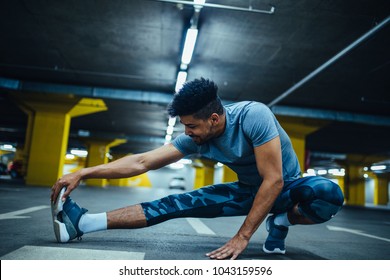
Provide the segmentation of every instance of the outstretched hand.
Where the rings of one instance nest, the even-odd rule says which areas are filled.
[[[236,234],[233,238],[228,241],[225,245],[211,252],[206,254],[206,256],[210,257],[212,259],[216,259],[220,260],[229,258],[232,260],[236,259],[245,249],[249,243],[249,239],[246,239]]]
[[[66,187],[66,190],[61,198],[64,201],[75,188],[79,185],[80,181],[80,176],[77,171],[74,173],[68,174],[57,180],[57,181],[53,186],[51,190],[51,201],[54,203],[57,199],[57,197],[63,187]]]

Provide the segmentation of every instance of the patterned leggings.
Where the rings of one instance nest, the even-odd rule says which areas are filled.
[[[147,220],[148,226],[154,225],[173,218],[195,217],[208,218],[227,216],[234,216],[247,215],[252,206],[254,199],[259,187],[255,186],[245,185],[239,182],[212,185],[186,193],[175,194],[150,202],[141,203]],[[276,214],[285,212],[293,208],[298,202],[298,208],[301,213],[316,223],[321,223],[329,220],[341,209],[344,199],[342,192],[339,186],[326,178],[313,176],[309,176],[292,181],[286,182],[281,193],[276,200],[270,212]]]

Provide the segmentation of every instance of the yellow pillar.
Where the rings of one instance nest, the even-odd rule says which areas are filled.
[[[82,115],[107,110],[107,108],[102,100],[97,100],[86,98],[76,98],[71,95],[41,94],[20,94],[16,93],[14,97],[16,101],[21,107],[23,111],[28,112],[29,118],[29,124],[27,130],[25,149],[25,155],[28,150],[26,183],[31,185],[52,186],[57,179],[62,176],[63,169],[68,140],[71,118]]]
[[[122,144],[127,141],[123,139],[107,140],[98,140],[90,139],[85,141],[88,146],[88,150],[87,167],[90,167],[102,164],[108,163],[108,159],[107,154],[109,152],[109,148]],[[107,179],[87,179],[85,183],[89,186],[96,186],[103,187],[107,185]]]
[[[344,189],[345,193],[346,204],[350,205],[365,206],[365,183],[364,172],[363,168],[371,165],[376,162],[379,162],[387,158],[386,157],[380,156],[365,155],[353,154],[348,154],[346,161],[346,171],[344,179],[345,181]]]
[[[238,180],[238,177],[236,173],[231,169],[228,166],[224,165],[223,164],[223,169],[222,182],[234,182]]]
[[[110,186],[129,187],[152,187],[152,185],[147,173],[146,173],[128,178],[110,179],[109,178],[108,183]],[[123,155],[115,154],[117,155],[113,155],[113,159],[115,160],[125,156],[127,156],[122,154]]]
[[[195,172],[194,189],[198,189],[208,185],[212,185],[214,182],[214,168],[215,162],[209,160],[203,159],[201,160],[195,160],[192,166],[196,168]]]
[[[337,178],[337,183],[341,189],[344,196],[344,197],[346,196],[345,191],[345,182],[344,177],[339,178],[341,177]]]
[[[349,164],[346,169],[345,184],[348,189],[346,196],[346,204],[350,205],[365,206],[365,180],[363,170],[363,166],[354,164]]]
[[[296,154],[297,155],[301,170],[302,173],[306,171],[306,151],[305,147],[306,143],[306,136],[314,132],[329,122],[325,121],[317,120],[291,117],[277,116],[278,120],[283,128],[291,139],[292,145]]]
[[[373,174],[374,184],[374,204],[377,205],[387,205],[389,201],[389,194],[388,190],[389,178],[389,174]]]

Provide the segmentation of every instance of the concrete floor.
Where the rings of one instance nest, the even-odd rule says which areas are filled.
[[[236,233],[243,221],[244,217],[228,217],[212,219],[176,219],[148,228],[132,230],[112,230],[84,235],[82,241],[74,241],[64,244],[56,243],[52,225],[49,200],[50,188],[26,186],[21,183],[0,180],[0,259],[5,260],[45,260],[82,259],[91,260],[100,259],[121,260],[125,259],[166,260],[207,260],[206,253],[220,247]],[[268,255],[262,252],[261,247],[267,235],[264,225],[260,226],[246,250],[241,254],[240,259],[277,260],[390,260],[390,214],[389,210],[345,207],[334,219],[324,224],[291,227],[286,243],[287,251],[285,255]],[[89,213],[103,212],[128,205],[161,197],[177,191],[165,189],[108,187],[104,188],[94,188],[81,186],[72,193],[72,198],[83,207],[89,209]]]

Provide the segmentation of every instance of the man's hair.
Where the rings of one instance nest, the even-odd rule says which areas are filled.
[[[218,115],[222,115],[224,111],[221,101],[217,94],[218,88],[214,82],[204,78],[200,78],[186,83],[183,86],[178,92],[174,94],[174,98],[168,106],[168,112],[171,117],[179,116],[192,115],[198,119],[206,119],[210,117],[213,113],[217,113]]]

